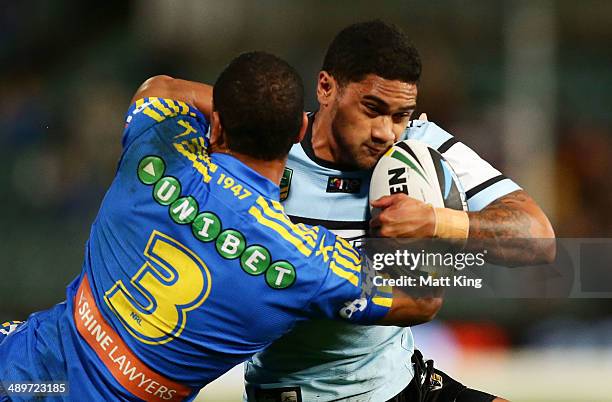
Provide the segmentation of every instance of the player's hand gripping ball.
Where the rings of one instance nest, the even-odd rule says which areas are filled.
[[[468,210],[465,196],[457,177],[444,157],[434,149],[417,140],[405,140],[397,143],[386,152],[377,163],[371,179],[369,195],[372,219],[370,225],[373,234],[388,237],[404,237],[419,238],[434,237],[436,233],[436,208],[447,208],[463,211]]]

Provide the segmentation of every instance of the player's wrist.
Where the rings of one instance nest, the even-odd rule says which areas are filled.
[[[447,239],[455,239],[465,242],[469,235],[469,217],[467,212],[448,208],[433,208],[435,221],[434,234],[434,238]]]

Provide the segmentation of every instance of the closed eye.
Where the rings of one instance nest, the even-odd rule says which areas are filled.
[[[393,114],[392,118],[395,123],[401,123],[406,120],[410,119],[411,115],[412,117],[413,110],[410,111],[398,113]]]
[[[375,115],[381,114],[377,105],[369,104],[364,104],[364,105],[368,111]]]

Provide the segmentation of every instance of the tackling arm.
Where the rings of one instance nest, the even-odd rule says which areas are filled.
[[[166,75],[158,75],[148,79],[139,87],[131,101],[132,103],[139,99],[147,97],[157,97],[173,99],[183,101],[192,105],[202,112],[209,120],[212,112],[212,95],[213,87],[202,83],[173,78]]]
[[[407,327],[425,323],[433,320],[443,304],[443,298],[440,291],[438,295],[431,295],[424,297],[411,297],[404,293],[399,288],[393,287],[393,299],[391,307],[383,319],[376,324],[381,325],[387,325]]]

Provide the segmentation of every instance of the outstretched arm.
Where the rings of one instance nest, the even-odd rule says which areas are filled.
[[[192,105],[202,112],[209,120],[212,112],[212,95],[213,87],[209,85],[201,83],[174,78],[166,75],[159,75],[147,79],[138,89],[132,99],[131,103],[139,99],[147,97],[157,97],[173,99],[183,101]]]
[[[393,299],[391,307],[383,319],[377,323],[378,325],[407,326],[413,326],[425,323],[433,320],[442,306],[443,302],[442,291],[437,291],[428,296],[420,297],[410,296],[394,286],[393,291]]]

